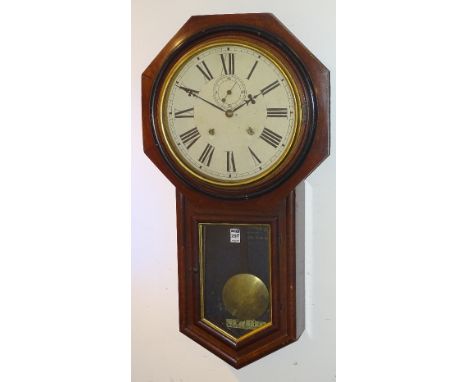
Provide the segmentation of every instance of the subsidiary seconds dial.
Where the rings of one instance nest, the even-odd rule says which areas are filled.
[[[248,44],[226,40],[213,42],[195,47],[180,58],[173,67],[163,88],[160,115],[164,137],[174,158],[190,174],[211,183],[229,186],[249,183],[260,179],[274,171],[286,157],[292,146],[298,130],[300,109],[297,92],[290,77],[278,58],[265,50]]]

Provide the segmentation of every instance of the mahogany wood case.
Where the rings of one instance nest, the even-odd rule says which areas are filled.
[[[236,368],[244,366],[298,339],[304,329],[304,279],[303,258],[296,259],[295,202],[295,187],[309,175],[329,154],[329,105],[330,99],[329,70],[271,13],[198,16],[191,17],[155,58],[142,75],[143,144],[146,155],[176,187],[177,210],[179,294],[179,313],[180,331],[200,344]],[[241,35],[260,40],[280,52],[286,63],[297,74],[296,79],[303,102],[302,143],[290,161],[266,180],[245,186],[226,188],[207,185],[174,166],[168,159],[163,146],[155,134],[158,128],[153,117],[154,106],[158,96],[158,81],[166,74],[167,65],[181,54],[192,42],[207,38],[216,33],[221,33],[234,37]],[[239,341],[234,341],[201,321],[200,298],[199,223],[205,222],[242,224],[265,223],[271,226],[271,307],[272,325]]]

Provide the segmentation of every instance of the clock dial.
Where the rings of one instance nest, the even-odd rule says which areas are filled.
[[[194,48],[179,59],[170,72],[163,88],[160,115],[164,137],[175,160],[193,175],[212,183],[224,185],[234,185],[250,183],[267,175],[280,165],[290,150],[296,136],[299,123],[298,116],[300,109],[296,90],[287,72],[278,59],[267,52],[251,45],[232,41],[221,41],[207,44]]]

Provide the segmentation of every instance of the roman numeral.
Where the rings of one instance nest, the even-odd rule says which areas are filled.
[[[236,169],[235,164],[234,155],[233,151],[227,151],[227,172],[236,172]]]
[[[175,112],[174,115],[175,118],[194,118],[194,109],[193,107],[191,108]]]
[[[180,137],[183,143],[186,147],[188,149],[193,146],[200,137],[201,136],[199,132],[197,127],[195,127],[180,135]]]
[[[266,95],[266,94],[274,89],[280,85],[279,81],[277,80],[275,81],[264,88],[260,90],[262,95]]]
[[[233,75],[235,71],[234,66],[235,66],[234,55],[233,53],[229,53],[227,56],[227,63],[226,60],[226,55],[224,54],[220,54],[222,62],[224,73],[227,75]]]
[[[209,81],[213,79],[213,75],[211,73],[209,69],[204,61],[202,61],[201,64],[203,65],[204,69],[199,65],[197,64],[196,66],[200,71],[206,79],[207,80]]]
[[[267,108],[267,117],[286,117],[287,119],[288,113],[287,108]]]
[[[260,164],[261,162],[261,161],[255,153],[249,146],[248,148],[253,159],[255,163],[256,163]]]
[[[247,77],[248,81],[252,75],[252,74],[254,71],[258,63],[258,59],[257,62],[256,60]]]
[[[200,157],[199,156],[199,161],[203,164],[209,167],[212,159],[213,153],[215,149],[212,145],[208,143],[205,148]]]
[[[259,137],[269,144],[275,148],[277,148],[282,139],[282,136],[265,127]]]

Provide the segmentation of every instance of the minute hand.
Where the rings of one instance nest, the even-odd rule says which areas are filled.
[[[225,110],[213,103],[197,95],[198,91],[181,86],[177,86],[182,90],[183,90],[190,96],[196,97],[197,98],[205,102],[219,110],[223,112],[225,112]]]

